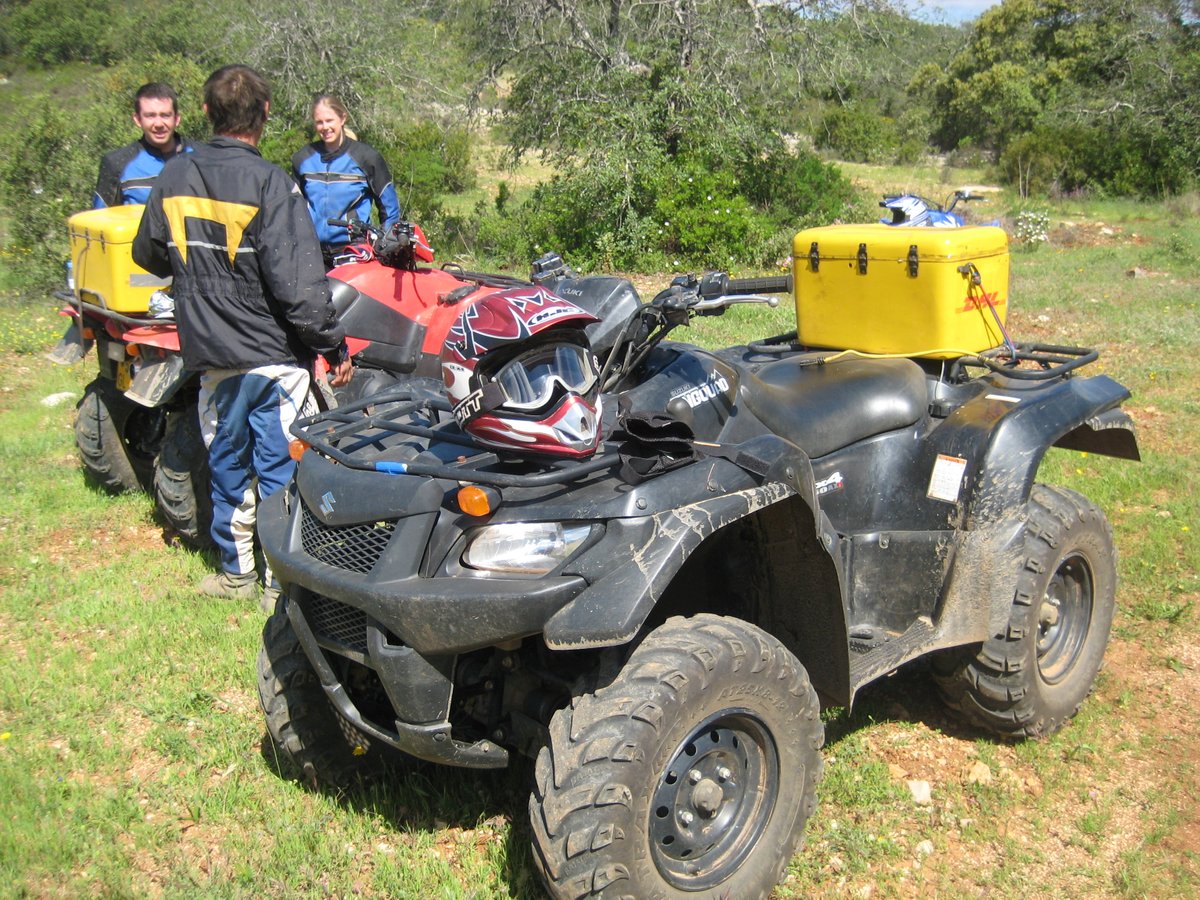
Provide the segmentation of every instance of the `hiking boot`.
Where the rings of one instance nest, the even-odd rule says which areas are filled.
[[[281,595],[281,588],[277,586],[268,586],[264,588],[260,602],[260,607],[265,614],[270,615],[275,614]]]
[[[243,598],[253,598],[257,591],[257,580],[254,574],[247,576],[239,576],[226,572],[207,574],[201,580],[198,586],[198,592],[203,595],[214,597]]]

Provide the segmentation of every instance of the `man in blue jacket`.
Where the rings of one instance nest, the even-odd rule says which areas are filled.
[[[263,159],[257,148],[269,111],[270,86],[256,70],[236,64],[215,71],[204,86],[205,110],[213,126],[214,139],[168,162],[154,185],[133,246],[134,261],[161,278],[172,274],[180,345],[186,368],[201,373],[199,408],[201,431],[209,451],[213,506],[212,535],[218,549],[223,572],[204,577],[199,592],[212,596],[252,597],[258,589],[252,538],[256,517],[255,478],[260,499],[285,486],[295,467],[288,453],[289,429],[307,403],[311,365],[319,355],[328,363],[333,387],[349,383],[352,371],[343,332],[333,305],[312,226],[297,185],[283,170]],[[278,590],[268,579],[264,605],[272,605]]]
[[[189,141],[175,133],[180,121],[176,92],[168,85],[160,83],[147,83],[135,93],[132,121],[142,130],[142,137],[102,156],[92,208],[145,203],[154,180],[161,171],[167,160],[190,149]]]

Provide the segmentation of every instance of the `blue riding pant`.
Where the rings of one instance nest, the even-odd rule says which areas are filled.
[[[304,409],[309,395],[309,374],[306,369],[287,365],[268,365],[251,369],[211,370],[202,374],[199,401],[200,428],[209,454],[213,515],[211,534],[217,548],[223,570],[237,576],[255,572],[253,541],[257,502],[285,485],[296,467],[288,452],[290,427],[297,417],[312,411]],[[257,497],[252,483],[257,480]]]

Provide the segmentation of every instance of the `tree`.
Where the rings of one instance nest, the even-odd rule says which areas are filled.
[[[1007,0],[983,14],[964,51],[957,55],[943,74],[921,70],[911,87],[931,98],[937,123],[935,138],[945,150],[967,139],[1006,154],[1008,171],[1053,171],[1076,187],[1097,187],[1122,193],[1151,193],[1180,189],[1196,175],[1200,141],[1194,100],[1196,85],[1197,20],[1186,15],[1187,0]]]

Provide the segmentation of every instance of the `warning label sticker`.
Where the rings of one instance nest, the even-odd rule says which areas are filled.
[[[939,454],[934,464],[927,493],[930,498],[951,503],[957,503],[966,466],[968,460],[961,458]]]

